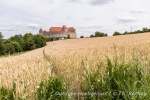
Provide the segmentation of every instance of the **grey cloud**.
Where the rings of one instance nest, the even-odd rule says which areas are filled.
[[[67,2],[69,2],[74,3],[72,2],[80,3],[84,3],[88,2],[88,4],[93,5],[103,5],[108,3],[112,1],[115,1],[113,0],[86,0],[88,1],[80,0],[67,0]]]
[[[38,24],[30,23],[26,26],[29,28],[35,30],[35,29],[39,29],[39,25]]]
[[[38,24],[30,23],[26,25],[26,26],[21,23],[17,22],[19,23],[6,23],[2,25],[1,23],[0,26],[0,31],[4,32],[8,32],[21,31],[27,31],[28,30],[33,31],[39,29],[39,25]],[[19,29],[16,28],[20,27],[19,28]]]
[[[110,32],[111,30],[111,29],[107,27],[100,25],[95,25],[97,24],[93,25],[95,24],[91,25],[93,24],[89,25],[84,25],[76,27],[77,31],[78,29],[77,34],[78,32],[78,37],[81,37],[79,36],[84,35],[86,37],[90,36],[91,34],[95,34],[96,31],[98,31],[106,33],[109,35],[111,34],[108,34],[112,32]]]
[[[68,16],[64,19],[69,20],[73,19],[72,18],[72,16]]]
[[[79,0],[68,0],[68,2],[79,2]]]
[[[92,26],[88,26],[88,28],[103,28],[99,25],[90,25]]]
[[[138,14],[145,13],[143,11],[130,11],[130,13]]]
[[[98,28],[102,28],[102,26],[98,25],[94,25],[90,24],[92,25],[83,25],[77,28],[82,29],[93,29]]]
[[[44,0],[47,2],[45,3],[53,4],[54,2],[54,0]]]
[[[42,19],[39,18],[35,18],[32,20],[36,21],[40,21]]]
[[[117,20],[118,23],[127,23],[136,22],[137,20],[135,17],[125,16],[121,17],[118,17]]]
[[[83,3],[83,1],[81,0],[68,0],[65,2],[74,3]]]
[[[22,35],[29,32],[36,33],[37,33],[39,28],[38,24],[30,23],[26,25],[21,23],[5,23],[7,24],[2,24],[4,25],[0,24],[0,30],[4,36],[4,38],[10,38],[8,37],[13,36],[17,34],[22,34]]]
[[[80,37],[80,35],[89,36],[90,36],[90,35],[95,33],[95,31],[101,31],[102,27],[103,26],[98,25],[94,24],[96,25],[93,24],[89,24],[91,25],[82,25],[75,28],[79,31],[76,32],[78,33],[77,36]]]
[[[12,28],[20,26],[21,26],[23,25],[19,22],[15,22],[17,23],[0,23],[0,28]]]
[[[0,14],[1,12],[0,19],[0,31],[3,31],[4,34],[9,35],[13,35],[13,33],[19,34],[27,32],[37,33],[40,27],[47,29],[51,26],[60,26],[62,25],[73,26],[76,28],[78,36],[79,35],[83,33],[86,34],[93,34],[96,30],[100,31],[108,33],[108,32],[112,33],[116,30],[120,29],[124,31],[126,29],[122,29],[121,25],[120,24],[124,23],[136,25],[139,24],[141,27],[146,26],[148,27],[149,25],[148,21],[145,19],[148,19],[148,15],[144,14],[149,12],[147,7],[150,7],[148,6],[141,6],[141,1],[144,5],[148,5],[148,0],[143,1],[145,2],[139,0],[136,2],[129,0],[30,0],[30,3],[25,0],[0,0]],[[136,17],[137,18],[130,17],[126,17],[128,14]],[[116,15],[120,15],[122,16],[117,18],[116,18]],[[111,30],[105,29],[103,29],[106,27],[110,29]],[[102,5],[106,5],[105,6],[99,7],[97,7]],[[91,23],[93,25],[87,25]],[[124,27],[128,27],[126,24]],[[111,4],[109,5],[107,7],[107,4]],[[96,12],[98,11],[99,13]],[[136,16],[139,15],[141,16]],[[79,26],[82,25],[84,26]]]
[[[10,25],[10,24],[6,24],[2,26],[0,26],[0,31],[14,31],[13,26]]]
[[[93,5],[103,5],[113,1],[115,0],[90,0],[90,4]]]
[[[90,17],[86,17],[82,19],[86,21],[91,21],[95,19]]]
[[[4,10],[1,6],[0,8],[0,12],[2,12]]]
[[[1,29],[1,31],[8,32],[14,32],[18,30],[10,29]]]
[[[55,12],[55,10],[50,10],[52,11],[48,11],[48,14],[54,14]]]

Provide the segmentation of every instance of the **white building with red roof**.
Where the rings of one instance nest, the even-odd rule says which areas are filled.
[[[46,31],[41,28],[40,27],[39,34],[46,36],[48,38],[53,38],[54,40],[58,40],[66,38],[76,38],[76,31],[74,27],[70,27],[66,28],[68,27],[64,25],[61,27],[50,27],[49,31]]]

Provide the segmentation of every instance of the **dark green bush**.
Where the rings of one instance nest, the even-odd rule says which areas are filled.
[[[41,82],[41,83],[37,91],[38,96],[38,100],[68,100],[68,95],[65,93],[67,93],[67,89],[65,85],[61,79],[57,78],[49,78],[48,80]]]
[[[80,38],[84,38],[84,36],[80,36]]]
[[[90,37],[96,37],[94,35],[90,35]]]
[[[52,41],[53,41],[53,38],[46,38],[46,40],[47,42]]]
[[[46,38],[44,36],[40,35],[35,35],[34,37],[35,45],[36,43],[36,48],[38,48],[42,47],[46,45]]]

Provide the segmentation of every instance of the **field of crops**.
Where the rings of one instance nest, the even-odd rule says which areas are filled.
[[[37,91],[40,87],[40,83],[45,80],[49,79],[49,77],[56,77],[62,79],[63,83],[67,86],[67,92],[76,93],[78,94],[74,95],[69,95],[68,100],[72,99],[75,100],[82,100],[83,98],[78,93],[89,90],[86,80],[87,80],[87,76],[99,72],[102,77],[107,73],[107,67],[111,66],[111,65],[115,67],[122,65],[131,65],[131,67],[135,67],[136,64],[142,72],[137,74],[138,75],[143,74],[144,79],[140,81],[144,81],[144,85],[141,85],[139,92],[143,89],[146,95],[144,99],[147,100],[150,98],[150,85],[146,84],[146,83],[150,82],[150,78],[146,78],[149,76],[150,68],[150,33],[142,33],[144,34],[139,34],[127,35],[107,37],[95,38],[73,39],[57,41],[47,43],[47,46],[36,50],[30,51],[26,53],[19,55],[15,56],[3,57],[0,58],[0,83],[1,87],[5,87],[12,90],[13,84],[15,84],[15,99],[30,100],[35,100],[39,95]],[[102,97],[98,99],[96,97],[92,100],[101,100],[105,99],[110,100],[109,98]],[[114,71],[121,76],[122,75],[121,71],[117,72],[112,66],[112,73]],[[137,99],[137,95],[130,98]],[[107,91],[102,91],[106,93],[109,89],[107,87]],[[96,91],[92,89],[91,93]],[[91,97],[85,99],[90,100]],[[129,97],[124,100],[129,100]],[[119,84],[119,78],[117,78],[118,82]],[[135,71],[131,71],[132,74]],[[127,86],[130,86],[129,82]],[[134,88],[135,92],[137,88]],[[143,98],[142,96],[138,98]],[[66,100],[65,98],[61,100]],[[132,77],[133,75],[129,76]],[[45,100],[47,99],[42,99]],[[138,99],[141,100],[143,99]]]

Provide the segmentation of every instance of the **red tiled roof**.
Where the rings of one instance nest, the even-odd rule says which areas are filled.
[[[62,25],[64,26],[61,28],[67,29],[66,25]]]
[[[62,29],[61,27],[52,27],[49,29],[51,33],[52,32],[61,32],[63,28],[64,29],[67,29],[66,25],[63,25]],[[70,27],[69,26],[68,31],[75,31],[74,27]]]
[[[74,27],[69,27],[68,30],[71,31],[75,31]]]
[[[50,30],[50,32],[61,32],[61,27],[51,27]]]

